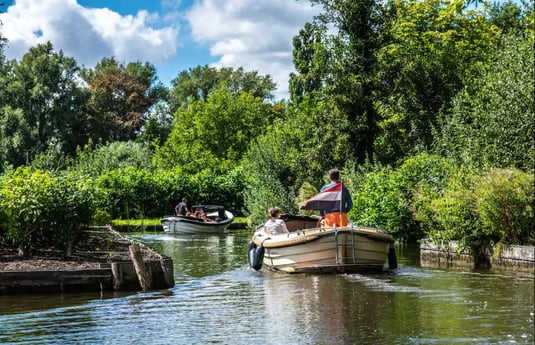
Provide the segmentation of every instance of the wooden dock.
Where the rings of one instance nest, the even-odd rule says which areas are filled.
[[[67,257],[58,257],[59,253],[50,250],[38,252],[30,258],[18,258],[14,255],[3,255],[0,264],[0,294],[39,292],[104,291],[147,291],[155,289],[166,289],[174,286],[174,276],[172,259],[161,255],[142,243],[134,243],[109,227],[92,227],[81,232],[74,244],[72,254]]]

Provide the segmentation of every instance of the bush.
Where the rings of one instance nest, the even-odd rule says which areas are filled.
[[[479,178],[476,188],[475,193],[477,197],[476,209],[481,221],[482,230],[487,233],[494,233],[499,234],[499,241],[504,244],[517,244],[532,245],[535,243],[533,230],[534,220],[534,209],[533,211],[535,187],[534,175],[517,170],[510,170],[496,169]]]
[[[182,197],[187,197],[190,205],[198,203],[209,204],[220,204],[235,212],[239,212],[243,204],[241,197],[241,190],[243,190],[243,182],[234,171],[222,176],[206,170],[194,175],[186,175],[181,169],[169,170],[161,170],[153,171],[128,167],[123,169],[109,170],[97,179],[97,186],[105,195],[104,201],[100,206],[101,212],[106,212],[114,219],[155,218],[174,213],[174,207]]]
[[[408,159],[397,169],[385,167],[367,165],[348,178],[346,184],[352,192],[354,206],[350,214],[352,220],[361,225],[373,225],[383,228],[402,241],[413,242],[425,236],[425,229],[421,227],[421,222],[415,218],[415,211],[420,200],[417,196],[424,192],[434,194],[441,192],[453,169],[446,160],[438,156],[423,154]]]
[[[497,243],[534,245],[533,230],[534,216],[533,212],[534,190],[533,174],[529,174],[516,170],[504,170],[496,169],[482,175],[458,173],[450,179],[446,188],[440,193],[420,193],[419,198],[419,207],[417,211],[417,218],[434,241],[444,241],[455,240],[460,242],[462,249],[469,249],[472,254],[479,254]]]
[[[88,224],[94,212],[94,194],[90,182],[85,177],[72,174],[53,175],[49,172],[36,170],[26,167],[21,167],[14,172],[5,176],[0,182],[0,207],[3,211],[5,238],[22,249],[41,243],[65,249],[75,237],[82,226]]]

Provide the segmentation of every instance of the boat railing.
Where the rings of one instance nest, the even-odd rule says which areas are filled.
[[[335,249],[336,263],[336,264],[340,265],[346,262],[344,262],[340,262],[340,260],[345,261],[348,257],[344,256],[340,258],[340,257],[339,250],[340,246],[342,246],[346,247],[347,245],[347,241],[341,244],[340,245],[338,239],[339,231],[335,223],[333,227],[334,231],[335,245],[336,251]],[[353,225],[352,223],[350,228],[351,246],[351,259],[353,264],[357,263],[356,262],[355,248],[354,229]]]

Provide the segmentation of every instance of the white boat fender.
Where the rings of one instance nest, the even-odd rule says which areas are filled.
[[[252,268],[257,271],[261,269],[265,250],[262,244],[258,246],[256,246],[252,239],[249,243],[248,250],[248,259],[249,267]]]
[[[388,254],[388,260],[389,268],[392,269],[397,269],[398,267],[397,259],[395,249],[393,245],[390,245],[389,251]]]

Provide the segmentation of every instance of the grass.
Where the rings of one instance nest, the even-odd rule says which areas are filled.
[[[156,218],[154,219],[116,219],[111,221],[111,225],[116,226],[129,226],[133,227],[150,226],[156,226],[161,225],[161,218]],[[235,217],[233,223],[247,224],[248,219],[245,217]]]
[[[113,225],[120,226],[153,226],[160,225],[161,223],[161,218],[156,218],[154,219],[116,219],[111,221],[112,226]]]

